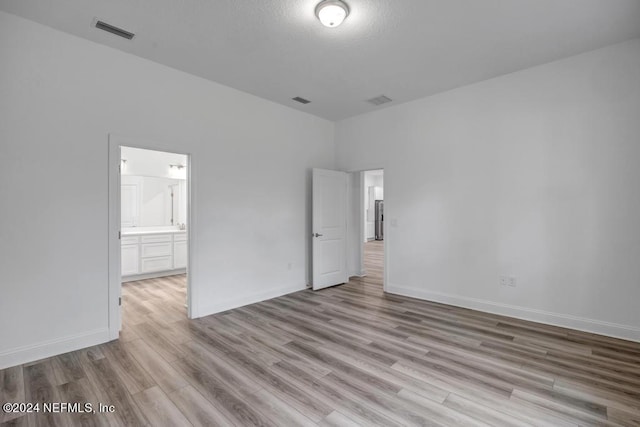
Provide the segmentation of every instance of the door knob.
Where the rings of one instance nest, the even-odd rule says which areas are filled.
[[[323,234],[315,233],[314,232],[313,237],[319,237],[323,236]]]

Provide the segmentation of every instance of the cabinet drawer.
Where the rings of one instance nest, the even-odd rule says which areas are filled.
[[[147,273],[160,271],[171,270],[172,268],[172,256],[164,256],[166,257],[144,258],[141,261],[141,273]]]
[[[143,243],[141,246],[141,257],[143,258],[165,256],[172,256],[172,245],[170,241],[166,243]]]
[[[174,236],[174,242],[182,242],[187,241],[187,238],[186,233],[176,233]]]
[[[166,242],[170,242],[171,240],[171,234],[162,234],[158,235],[153,235],[141,236],[141,242],[144,243],[153,243]]]
[[[124,245],[138,244],[139,242],[139,236],[124,236],[122,237],[121,238],[121,244]]]

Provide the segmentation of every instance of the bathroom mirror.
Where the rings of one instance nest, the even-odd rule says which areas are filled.
[[[168,178],[141,176],[121,176],[121,227],[145,227],[176,226],[186,222],[186,181]]]

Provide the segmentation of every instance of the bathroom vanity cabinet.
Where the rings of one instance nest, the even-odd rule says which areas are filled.
[[[187,235],[185,230],[166,230],[164,231],[155,231],[123,232],[121,238],[121,270],[123,282],[180,274],[186,272],[187,262]]]

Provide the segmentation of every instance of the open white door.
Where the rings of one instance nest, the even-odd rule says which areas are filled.
[[[348,278],[347,267],[347,232],[346,228],[347,174],[343,172],[319,169],[313,169],[312,180],[312,265],[313,275],[312,280],[313,290],[317,290],[331,286],[347,282]]]

